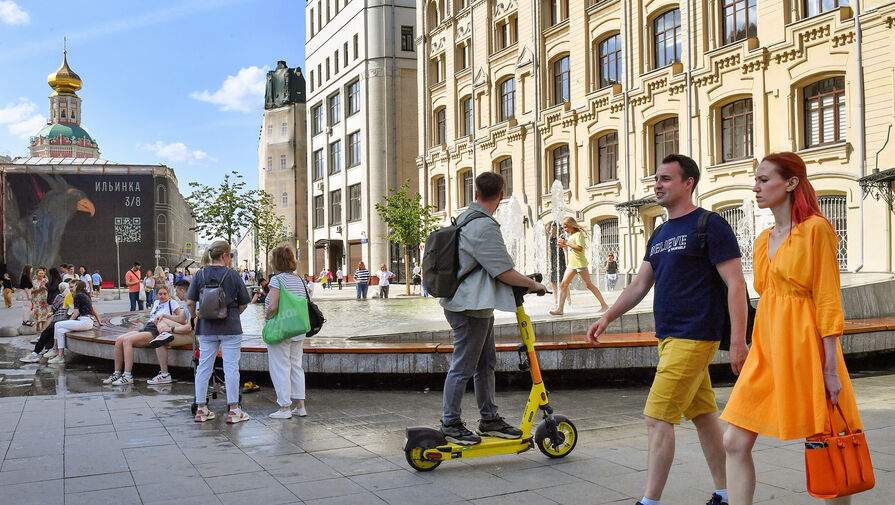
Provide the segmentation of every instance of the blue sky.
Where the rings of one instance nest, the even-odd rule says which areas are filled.
[[[0,111],[0,155],[27,156],[28,137],[37,132],[48,117],[48,97],[52,92],[45,79],[62,64],[63,37],[68,37],[68,62],[85,83],[78,94],[83,100],[82,125],[99,144],[102,159],[123,163],[148,164],[163,163],[175,169],[184,195],[191,180],[215,185],[230,169],[242,173],[251,187],[257,187],[257,144],[262,121],[265,72],[284,59],[291,66],[304,66],[305,2],[297,0],[194,0],[142,2],[117,2],[85,0],[79,2],[0,0]]]

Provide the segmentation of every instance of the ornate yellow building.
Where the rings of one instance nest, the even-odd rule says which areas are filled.
[[[592,269],[613,251],[623,271],[633,272],[643,257],[645,241],[665,212],[653,198],[653,173],[663,155],[677,151],[694,157],[703,172],[695,197],[699,205],[720,212],[738,230],[747,268],[751,266],[751,239],[767,225],[767,215],[751,207],[754,171],[763,154],[791,149],[803,156],[825,212],[840,235],[840,264],[844,270],[891,271],[893,254],[891,191],[888,169],[895,167],[895,141],[884,147],[895,114],[893,56],[895,40],[895,3],[878,1],[849,6],[848,0],[723,0],[707,2],[680,2],[671,0],[572,2],[565,0],[434,0],[418,6],[418,49],[420,122],[420,190],[445,220],[462,212],[472,197],[473,176],[487,170],[503,172],[522,207],[526,247],[540,247],[537,230],[551,215],[551,186],[559,180],[562,203],[593,231]],[[863,198],[861,179],[873,197]]]

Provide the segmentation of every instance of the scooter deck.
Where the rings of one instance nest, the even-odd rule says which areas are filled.
[[[508,439],[484,435],[481,443],[473,445],[464,445],[449,443],[425,450],[423,454],[427,459],[436,460],[461,459],[496,455],[521,453],[532,448],[534,444],[532,436],[515,439]]]

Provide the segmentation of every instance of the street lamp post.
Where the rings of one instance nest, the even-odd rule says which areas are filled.
[[[118,285],[117,293],[118,293],[117,299],[120,300],[121,298],[121,281],[120,258],[120,237],[116,234],[115,238],[116,248],[117,265]]]
[[[155,249],[154,253],[155,255],[155,266],[157,267],[159,266],[160,254],[161,251],[159,249]]]

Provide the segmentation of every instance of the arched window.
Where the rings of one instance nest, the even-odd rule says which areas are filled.
[[[499,87],[499,115],[500,121],[507,121],[514,118],[515,102],[515,79],[511,77],[500,82]]]
[[[467,207],[473,200],[474,193],[473,190],[473,178],[471,169],[466,169],[458,174],[458,179],[462,182],[459,186],[459,192],[458,199],[459,207]]]
[[[287,192],[283,192],[281,196],[282,203],[281,204],[283,208],[287,208],[288,206],[288,196]]]
[[[159,184],[157,187],[157,193],[156,204],[167,204],[167,191],[164,185]]]
[[[660,68],[673,63],[680,62],[681,56],[681,15],[679,9],[673,9],[656,18],[653,24],[654,32],[655,68]]]
[[[591,141],[591,183],[595,184],[615,180],[617,179],[618,149],[618,137],[617,132],[610,132]]]
[[[497,162],[495,171],[504,177],[505,183],[504,197],[509,198],[512,194],[513,180],[512,165],[512,161],[511,157],[506,157]]]
[[[446,107],[442,107],[435,111],[435,125],[434,132],[435,136],[434,140],[435,145],[439,145],[446,144],[447,135],[446,128]]]
[[[567,55],[554,61],[553,66],[553,105],[557,105],[570,101],[570,79],[569,56]]]
[[[431,1],[427,9],[428,25],[428,30],[431,31],[438,26],[440,21],[438,7],[436,1]]]
[[[619,34],[615,34],[599,42],[597,50],[598,60],[596,67],[598,71],[598,87],[600,88],[621,82],[622,70],[622,63],[621,40]]]
[[[168,241],[167,236],[167,217],[163,214],[158,214],[156,222],[156,242],[161,246],[165,245]]]
[[[722,137],[722,162],[751,158],[753,154],[753,116],[752,99],[748,98],[731,103],[721,108]]]
[[[570,181],[570,153],[568,145],[562,145],[553,149],[552,154],[552,158],[553,180],[557,180],[560,181],[564,189],[569,189]]]
[[[654,148],[654,163],[651,169],[650,175],[655,174],[656,170],[666,156],[679,152],[679,136],[678,117],[672,117],[656,123],[653,128]]]
[[[839,76],[825,79],[809,85],[804,89],[804,117],[806,141],[806,147],[810,147],[838,142],[845,139],[846,118],[844,77]]]

